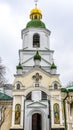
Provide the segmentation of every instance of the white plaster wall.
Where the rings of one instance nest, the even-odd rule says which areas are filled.
[[[32,91],[32,100],[35,101],[40,101],[41,99],[41,91]]]
[[[45,50],[45,48],[50,49],[50,42],[49,44],[50,39],[49,41],[50,31],[42,28],[28,28],[30,29],[26,29],[22,30],[21,34],[22,38],[22,42],[23,46],[21,47],[26,48],[27,46],[27,50],[31,50],[29,49],[33,50],[31,49],[35,50],[35,48],[33,48],[33,36],[36,32],[37,33],[40,35],[40,48],[41,50]]]

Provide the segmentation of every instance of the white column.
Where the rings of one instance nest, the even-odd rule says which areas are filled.
[[[15,95],[13,98],[13,102],[12,115],[12,128],[14,126],[14,122],[15,118],[14,120],[15,116]]]
[[[21,107],[21,127],[23,127],[23,122],[24,110],[24,96],[22,96],[22,100]]]
[[[60,124],[62,125],[63,124],[62,113],[62,107],[61,96],[59,96],[60,106]]]
[[[66,114],[67,126],[69,128],[68,126],[69,122],[68,118],[69,120],[69,116],[68,105],[67,100],[65,101],[66,105]]]
[[[51,119],[52,127],[54,124],[54,117],[53,106],[53,99],[51,97]]]

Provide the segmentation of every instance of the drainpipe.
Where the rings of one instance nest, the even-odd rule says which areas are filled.
[[[67,130],[67,123],[66,110],[66,106],[65,101],[69,95],[68,96],[68,92],[67,90],[67,95],[63,100],[64,111],[64,115],[65,121],[64,120],[65,126],[65,130]]]

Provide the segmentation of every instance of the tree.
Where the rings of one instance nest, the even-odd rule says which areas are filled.
[[[5,67],[2,63],[1,56],[0,58],[0,88],[5,82]]]

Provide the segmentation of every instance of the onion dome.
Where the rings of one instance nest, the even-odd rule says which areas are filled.
[[[51,66],[51,69],[57,69],[57,67],[54,63],[54,61]]]
[[[45,24],[40,20],[36,19],[32,19],[34,20],[29,21],[26,26],[26,28],[30,27],[34,27],[39,28],[37,27],[41,28],[45,28]]]
[[[19,69],[23,69],[22,65],[21,64],[20,62],[17,67],[16,65],[17,71]]]
[[[31,27],[42,28],[46,28],[44,23],[41,21],[42,17],[42,13],[41,10],[36,7],[30,11],[30,17],[31,21],[28,22],[26,26],[26,28]]]
[[[38,51],[36,51],[36,54],[34,56],[34,60],[38,60],[41,61],[41,56],[40,56]]]
[[[42,14],[41,10],[36,7],[30,11],[30,19],[40,19],[38,20],[42,19]]]

